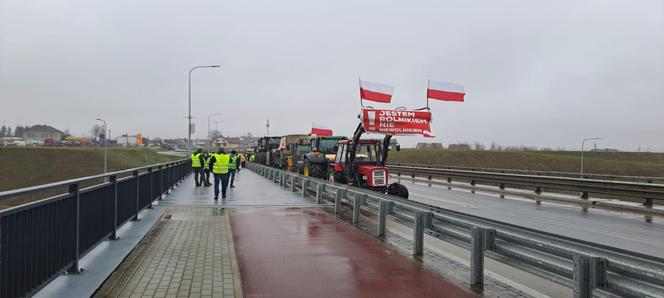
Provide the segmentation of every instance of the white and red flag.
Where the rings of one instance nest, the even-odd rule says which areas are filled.
[[[312,123],[312,128],[310,133],[311,135],[322,136],[332,136],[333,134],[333,130],[326,126],[316,123]]]
[[[360,80],[360,95],[361,99],[385,103],[390,103],[393,94],[394,88],[393,86],[383,84],[364,81]]]
[[[465,91],[464,86],[452,83],[429,80],[428,84],[427,95],[427,99],[433,99],[447,101],[453,101],[462,102],[464,101]]]

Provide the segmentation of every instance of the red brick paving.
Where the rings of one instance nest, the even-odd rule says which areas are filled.
[[[394,252],[364,233],[316,208],[239,208],[230,211],[231,227],[241,275],[244,297],[434,297],[471,297],[475,296],[442,279],[406,257]]]

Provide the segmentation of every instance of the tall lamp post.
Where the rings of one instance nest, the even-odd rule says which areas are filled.
[[[192,72],[197,69],[202,68],[217,68],[221,66],[219,65],[208,65],[206,66],[196,66],[190,69],[189,74],[189,84],[188,101],[189,105],[188,110],[188,137],[187,148],[190,153],[191,149],[191,133],[192,135],[191,126],[191,118],[192,120],[191,111],[191,80]]]
[[[580,178],[583,178],[584,168],[584,146],[586,141],[593,140],[598,140],[603,139],[600,137],[594,137],[590,138],[586,138],[582,140],[581,157],[581,163]]]
[[[107,123],[105,120],[99,118],[95,119],[104,123],[104,173],[107,173],[107,140],[108,136]]]
[[[210,121],[212,116],[218,115],[222,115],[222,113],[213,113],[208,116],[207,131],[207,137],[209,141],[208,142],[208,147],[210,147],[212,142],[212,140],[210,138]]]

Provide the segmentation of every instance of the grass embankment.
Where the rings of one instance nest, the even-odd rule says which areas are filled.
[[[569,172],[580,172],[580,152],[569,151],[533,152],[505,151],[444,150],[404,150],[399,152],[390,152],[389,162],[396,163],[424,164],[468,167],[514,169],[523,170]],[[633,176],[643,176],[664,177],[664,153],[609,152],[584,152],[584,172],[588,173]]]
[[[104,152],[103,148],[13,148],[0,148],[0,168],[2,172],[0,176],[0,191],[3,191],[49,183],[103,173],[103,164]],[[108,172],[182,159],[184,157],[163,155],[149,149],[137,148],[108,148]],[[35,195],[28,198],[18,198],[5,200],[0,203],[0,209],[30,201],[44,196]]]

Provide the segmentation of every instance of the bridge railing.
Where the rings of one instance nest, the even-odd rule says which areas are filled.
[[[589,297],[593,295],[635,297],[664,297],[664,259],[629,251],[488,219],[367,190],[304,176],[250,162],[249,168],[283,187],[300,193],[304,196],[313,196],[317,203],[334,202],[334,214],[342,213],[342,206],[350,206],[352,213],[352,224],[360,223],[362,213],[375,214],[376,236],[383,237],[387,229],[387,218],[413,229],[413,255],[422,255],[424,250],[424,234],[467,248],[471,253],[471,287],[482,288],[484,283],[484,256],[572,288],[576,297]]]
[[[449,189],[453,187],[490,192],[513,195],[529,198],[538,201],[552,201],[562,203],[579,205],[585,208],[601,208],[642,214],[664,216],[664,210],[653,208],[655,201],[664,202],[664,184],[642,183],[549,176],[515,174],[461,170],[399,165],[389,165],[390,174],[395,175],[401,179],[407,179],[432,184],[446,185]],[[629,205],[622,202],[613,202],[606,200],[594,200],[589,197],[598,194],[605,195],[612,199],[623,201],[629,200],[642,202],[642,206]],[[550,196],[544,195],[543,192],[558,194],[573,192],[580,194],[578,199],[558,195]],[[522,191],[513,191],[505,189],[510,187],[535,190],[531,193],[526,193]],[[494,186],[494,188],[480,186],[481,184]],[[454,182],[465,181],[466,185]]]
[[[138,220],[138,213],[145,208],[152,208],[152,202],[168,192],[190,172],[190,160],[176,161],[42,185],[3,192],[0,192],[0,200],[31,194],[42,194],[65,187],[69,190],[64,193],[0,211],[0,297],[17,297],[30,296],[59,275],[65,273],[79,273],[79,260],[100,243],[108,239],[115,240],[117,229],[130,220]],[[103,181],[103,183],[84,188],[81,185]]]
[[[518,174],[542,176],[564,177],[611,181],[618,181],[642,183],[664,183],[664,177],[660,176],[646,176],[624,175],[597,174],[593,173],[583,173],[583,175],[577,172],[548,171],[496,168],[474,167],[454,166],[423,164],[388,163],[388,166],[399,166],[418,167],[440,169],[456,170],[482,172],[487,172],[509,174]]]

